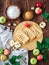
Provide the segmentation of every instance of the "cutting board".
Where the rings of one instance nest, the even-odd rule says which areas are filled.
[[[25,21],[17,25],[14,31],[14,35],[13,38],[14,36],[14,41],[18,41],[21,42],[17,39],[16,35],[16,32],[19,30],[23,30],[25,28],[24,23],[24,22],[28,22],[31,26],[35,25],[37,28],[38,26],[38,28],[42,33],[42,35],[39,37],[32,40],[33,41],[29,41],[26,43],[21,45],[21,48],[26,48],[28,50],[32,50],[36,48],[37,47],[37,43],[36,45],[37,41],[42,42],[43,38],[43,33],[42,29],[40,28],[38,24],[32,21]]]

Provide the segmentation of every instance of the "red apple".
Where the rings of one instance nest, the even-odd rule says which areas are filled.
[[[35,13],[38,15],[42,14],[42,9],[38,7],[35,9]]]
[[[6,48],[4,51],[5,56],[6,55],[10,55],[11,51],[11,50]]]
[[[41,54],[40,53],[37,57],[38,62],[39,61],[42,61],[43,59],[43,55]]]
[[[43,3],[41,2],[36,2],[35,6],[36,4],[36,7],[42,7],[43,5]]]
[[[30,23],[26,22],[24,22],[24,26],[29,27],[30,25]]]

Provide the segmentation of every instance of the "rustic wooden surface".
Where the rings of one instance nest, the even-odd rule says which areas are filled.
[[[37,2],[37,1],[42,1],[46,10],[47,11],[49,12],[49,0],[28,0],[28,4],[27,4],[27,0],[0,0],[0,16],[3,16],[4,15],[5,16],[5,11],[7,7],[10,5],[13,5],[14,4],[14,5],[18,5],[21,8],[22,13],[21,16],[16,20],[11,21],[11,20],[7,19],[7,23],[3,24],[7,26],[9,26],[7,25],[10,22],[12,24],[10,28],[14,30],[16,28],[13,26],[14,21],[18,25],[20,22],[23,21],[23,18],[22,15],[24,11],[27,10],[31,8],[31,6],[35,6],[35,2]],[[44,31],[44,37],[49,37],[49,23],[47,22],[47,20],[45,20],[41,16],[34,16],[33,22],[34,21],[39,24],[41,21],[45,21],[47,25],[46,28],[42,30]],[[46,62],[42,61],[37,63],[37,65],[49,65],[49,52],[46,53],[48,54],[48,60]],[[32,51],[27,52],[29,53],[29,58],[32,58],[33,57]],[[32,65],[29,63],[29,65]],[[29,4],[29,5],[28,4]]]

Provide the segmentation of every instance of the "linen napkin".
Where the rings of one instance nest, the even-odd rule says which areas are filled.
[[[4,48],[7,42],[11,40],[9,39],[12,39],[12,31],[11,33],[10,28],[2,25],[0,25],[0,47],[3,47]]]
[[[23,55],[23,59],[19,60],[20,61],[20,65],[28,65],[28,51],[25,49],[20,49],[15,51],[14,52],[13,50],[9,56],[9,59],[14,55],[17,56],[21,55],[22,57]],[[0,65],[3,65],[8,62],[10,65],[13,65],[8,61],[10,60],[8,60],[4,61],[6,62],[0,61]]]
[[[0,25],[0,48],[6,48],[4,47],[10,48],[8,44],[10,41],[11,39],[12,41],[13,37],[11,30],[10,32],[10,28],[2,25]],[[9,56],[10,59],[12,57],[10,56],[17,55],[15,56],[22,55],[23,57],[22,61],[21,59],[20,65],[28,65],[28,51],[25,49],[19,49],[15,51],[13,50]],[[6,61],[2,62],[4,61],[0,61],[0,65],[3,65],[7,62],[11,63],[7,60]],[[25,63],[24,61],[25,59]],[[5,47],[5,45],[6,45],[6,46]],[[11,64],[10,63],[10,65],[11,65]]]

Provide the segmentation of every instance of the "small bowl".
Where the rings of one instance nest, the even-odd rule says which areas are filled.
[[[19,18],[21,16],[19,15],[20,16],[13,19],[9,17],[8,18],[7,11],[8,7],[13,6],[14,6],[18,7],[19,11],[20,10],[20,15],[21,13],[21,12],[20,8],[18,6],[16,5],[10,5],[6,8],[5,12],[5,16],[7,19],[14,20]]]
[[[26,11],[24,12],[23,15],[24,20],[28,20],[27,21],[29,20],[32,20],[34,16],[34,12],[32,10],[28,10]],[[25,13],[27,12],[31,12],[32,16],[31,14],[32,17],[29,19],[28,17],[28,19],[25,17]]]

